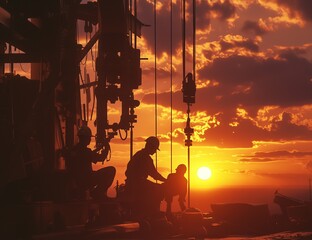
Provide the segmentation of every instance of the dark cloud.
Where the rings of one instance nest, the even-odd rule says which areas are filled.
[[[225,120],[220,120],[221,124],[217,127],[211,128],[206,131],[204,136],[206,139],[205,144],[216,146],[223,148],[230,148],[241,147],[248,148],[253,146],[252,142],[256,139],[261,139],[265,138],[266,130],[260,129],[256,126],[250,121],[245,119],[239,119],[239,126],[235,127],[229,125],[228,119],[223,119]]]
[[[312,156],[312,152],[308,152],[290,151],[274,151],[272,152],[257,152],[253,155],[249,156],[243,156],[243,158],[239,160],[243,162],[264,162],[275,161],[284,160],[292,158],[301,158],[305,157]]]
[[[222,39],[220,42],[221,49],[222,51],[226,51],[230,49],[241,48],[246,49],[252,52],[259,52],[259,48],[258,44],[254,41],[250,39],[236,40],[228,40]]]
[[[216,106],[215,111],[221,111],[225,108],[234,108],[241,106],[255,113],[259,108],[269,105],[276,105],[284,107],[305,105],[312,103],[312,84],[310,80],[312,77],[312,63],[306,59],[290,53],[280,54],[280,58],[259,58],[244,56],[231,56],[227,58],[221,58],[217,59],[211,64],[199,70],[199,79],[206,79],[218,81],[219,85],[213,88],[203,89],[199,90],[199,97],[205,97],[200,94],[211,96],[212,106]],[[235,91],[239,85],[242,89],[240,92]],[[216,96],[221,96],[217,99],[215,99]],[[196,105],[200,107],[205,105]]]
[[[156,29],[157,27],[156,36],[156,47],[157,55],[160,56],[164,52],[169,53],[171,48],[170,43],[171,29],[170,22],[171,17],[170,12],[169,1],[163,1],[164,6],[161,10],[157,12],[156,19]],[[149,48],[154,52],[155,43],[154,22],[154,7],[152,3],[145,0],[140,0],[138,4],[138,18],[144,23],[151,26],[143,28],[142,34],[147,41]],[[181,29],[182,28],[180,16],[180,6],[176,4],[173,4],[172,19],[172,46],[173,52],[177,50],[181,44],[181,38],[182,34]]]
[[[210,25],[211,19],[210,15],[211,7],[208,3],[207,1],[199,1],[201,2],[197,3],[197,7],[196,11],[197,17],[197,22],[196,20],[197,27],[198,29],[203,30],[207,29]]]
[[[254,171],[253,173],[258,176],[270,178],[273,180],[280,180],[278,181],[282,183],[282,182],[288,185],[288,187],[293,186],[299,186],[303,184],[301,183],[306,183],[307,179],[307,174],[297,173],[274,173],[270,172]],[[282,186],[281,184],[280,186]]]
[[[223,121],[223,123],[216,127],[208,129],[205,133],[206,143],[216,146],[221,147],[249,147],[253,146],[253,141],[279,141],[308,140],[312,140],[312,130],[305,126],[301,125],[297,125],[288,120],[284,118],[274,123],[276,125],[271,130],[263,129],[257,126],[249,119],[245,119],[237,118],[238,126],[234,127],[229,125],[227,121]],[[256,156],[254,157],[261,158],[269,158],[269,156],[265,157]]]
[[[286,49],[282,49],[280,53],[279,54],[283,57],[287,58],[287,56],[303,56],[308,53],[307,49],[304,47],[291,47],[293,48]]]
[[[287,7],[290,12],[291,13],[292,13],[291,17],[296,18],[298,13],[305,21],[309,21],[312,22],[312,1],[304,0],[295,0],[297,1],[291,0],[275,0],[276,2],[282,6]]]
[[[259,24],[259,22],[253,21],[245,21],[244,26],[243,24],[242,31],[245,32],[249,32],[253,33],[258,36],[261,36],[268,32],[268,30],[264,28],[264,27]]]
[[[229,0],[225,0],[224,2],[215,2],[211,7],[212,12],[217,13],[218,17],[222,20],[226,20],[234,17],[235,16],[236,8]]]
[[[290,151],[275,151],[271,152],[257,152],[253,155],[256,157],[264,157],[279,158],[283,157],[292,158],[299,158],[308,156],[312,156],[312,152],[308,152]]]
[[[292,115],[289,113],[284,112],[282,118],[282,120],[273,120],[272,129],[270,132],[272,136],[272,139],[278,139],[282,141],[285,140],[298,140],[305,139],[309,140],[312,139],[312,135],[310,138],[309,136],[312,132],[307,126],[301,125],[297,125],[293,123],[292,122]]]
[[[236,7],[228,0],[227,0],[223,2],[217,2],[211,3],[207,1],[200,1],[197,5],[196,13],[197,15],[197,27],[200,29],[206,29],[209,25],[212,17],[215,16],[216,18],[224,21],[235,17],[236,11]]]
[[[170,75],[170,69],[167,69],[158,67],[157,70],[157,78],[163,79],[164,78],[168,78]],[[146,76],[154,76],[155,70],[154,68],[146,68],[142,70],[143,75]],[[175,75],[175,71],[173,69],[173,75]]]
[[[266,158],[258,158],[254,157],[252,158],[243,158],[239,160],[242,162],[268,162],[275,161],[274,159]]]
[[[209,27],[211,18],[216,18],[224,21],[232,18],[235,16],[236,8],[229,0],[222,2],[217,2],[211,3],[207,1],[201,1],[197,3],[196,10],[196,27],[200,30],[207,30]],[[163,1],[163,6],[160,11],[157,12],[156,21],[157,30],[156,35],[156,40],[157,54],[159,55],[163,52],[170,53],[170,21],[171,17],[170,8],[170,1]],[[154,50],[155,41],[154,26],[154,11],[153,3],[145,0],[140,0],[138,5],[138,18],[144,23],[151,26],[143,28],[143,35],[147,40],[148,45],[153,52]],[[177,4],[173,4],[172,17],[173,52],[174,52],[181,47],[182,32],[181,11],[180,0]],[[186,9],[188,15],[191,16],[186,23],[186,35],[187,41],[192,42],[192,17],[193,13],[192,4]]]

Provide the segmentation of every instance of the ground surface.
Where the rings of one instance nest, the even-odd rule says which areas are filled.
[[[276,233],[268,235],[259,236],[255,237],[230,237],[222,238],[220,239],[231,240],[249,240],[247,239],[256,240],[312,240],[312,232],[279,232],[281,233]],[[210,240],[215,238],[207,238],[207,240],[209,239]]]

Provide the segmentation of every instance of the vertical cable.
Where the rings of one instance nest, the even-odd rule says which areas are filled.
[[[127,3],[129,4],[128,8],[129,6],[129,14],[128,16],[129,26],[130,24],[129,29],[131,29],[127,31],[131,31],[129,33],[130,46],[132,47],[133,43],[133,39],[131,38],[133,38],[132,33],[133,33],[132,24],[131,18],[132,12],[132,0],[131,0]]]
[[[191,187],[191,175],[190,177],[191,169],[191,163],[190,158],[191,160],[190,149],[190,145],[188,145],[188,208],[190,208],[191,204],[191,193],[190,195]],[[190,121],[189,115],[190,113],[190,104],[188,104],[188,108],[187,112],[188,116],[188,121]]]
[[[13,76],[14,72],[14,62],[11,58],[12,54],[12,46],[13,45],[9,44],[9,50],[10,62],[10,66],[9,64],[10,68],[10,72]]]
[[[136,27],[137,11],[137,4],[136,0],[134,0],[134,11],[133,9],[135,21],[134,24],[134,30],[133,29],[131,30],[134,31],[134,45],[135,50],[137,47],[137,38],[136,31],[137,25]],[[130,128],[130,159],[132,159],[133,153],[133,124],[131,121]],[[130,20],[131,28],[132,26],[132,24]],[[132,6],[132,0],[131,1],[131,8]],[[132,38],[132,32],[131,34],[131,40]],[[131,13],[132,15],[132,11],[131,9]],[[132,47],[132,42],[131,45]]]
[[[134,8],[135,24],[134,26],[135,30],[135,34],[136,32],[134,42],[134,47],[136,50],[137,46],[137,0],[134,0]]]
[[[182,65],[183,63],[182,69],[183,67],[182,76],[184,80],[185,74],[185,40],[186,42],[185,37],[185,30],[186,32],[185,27],[185,0],[181,0],[182,2]]]
[[[154,0],[154,75],[155,79],[154,80],[155,84],[154,89],[155,87],[155,134],[156,138],[158,134],[157,121],[157,114],[158,116],[157,107],[157,70],[157,21],[156,23],[157,17],[156,19],[157,12],[156,8],[157,0]],[[158,166],[158,160],[157,151],[156,153],[156,170]]]
[[[172,60],[173,50],[173,35],[172,31],[173,23],[173,1],[171,0],[170,7],[170,104],[171,102],[170,111],[170,116],[171,121],[170,128],[171,135],[170,136],[170,170],[172,174],[173,168],[173,142],[172,144],[173,138],[172,136],[173,132],[173,64]]]
[[[311,201],[312,200],[312,196],[311,183],[311,177],[309,177],[309,200]]]
[[[196,0],[193,0],[193,78],[196,83]]]
[[[182,68],[183,68],[182,72],[183,74],[182,79],[184,80],[186,73],[185,75],[186,69],[186,59],[185,55],[186,41],[186,25],[185,21],[186,21],[185,17],[186,13],[186,9],[185,4],[186,6],[186,1],[184,0],[182,0],[182,64],[183,64]],[[191,182],[190,175],[190,148],[188,145],[188,208],[190,208],[190,180]],[[188,105],[188,122],[189,120],[189,103]]]
[[[196,0],[193,0],[193,77],[194,83],[196,80]],[[189,175],[191,171],[191,170],[190,167],[191,169],[190,157],[191,159],[190,147],[188,147],[189,165]],[[189,201],[188,203],[190,208],[190,176],[189,177]]]

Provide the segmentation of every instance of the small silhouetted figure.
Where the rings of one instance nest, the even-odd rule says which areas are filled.
[[[83,198],[85,197],[85,192],[89,189],[90,194],[93,199],[102,200],[107,199],[107,190],[111,185],[114,179],[116,173],[116,169],[114,167],[110,166],[102,168],[96,171],[92,171],[92,163],[103,162],[107,156],[107,150],[103,149],[101,153],[98,153],[99,149],[91,150],[88,146],[90,143],[92,134],[91,129],[86,126],[83,126],[79,129],[78,134],[79,141],[77,144],[67,151],[65,156],[66,162],[66,167],[75,184],[78,191],[78,197]]]
[[[160,204],[164,196],[164,188],[163,184],[155,183],[147,179],[149,176],[156,180],[163,182],[167,180],[156,170],[154,165],[153,160],[150,155],[154,155],[158,149],[159,151],[159,141],[157,137],[152,136],[145,139],[146,143],[144,148],[135,153],[127,165],[127,168],[125,173],[126,177],[126,189],[128,193],[132,196],[133,201],[133,211],[140,215],[144,214],[149,215],[159,212]]]
[[[176,168],[176,172],[168,175],[167,180],[164,185],[165,185],[165,200],[167,204],[166,209],[167,214],[171,214],[171,207],[172,201],[174,196],[179,196],[178,200],[181,211],[183,211],[186,209],[185,202],[186,195],[187,191],[187,180],[184,176],[184,173],[185,175],[187,169],[185,165],[181,164]]]

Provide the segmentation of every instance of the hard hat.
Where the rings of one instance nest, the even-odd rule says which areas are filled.
[[[87,126],[83,125],[78,131],[77,135],[79,136],[86,137],[91,137],[92,135],[91,129]]]
[[[187,168],[185,164],[179,164],[176,169],[176,171],[179,171],[185,173],[187,169]]]
[[[146,140],[145,139],[147,145],[155,147],[157,150],[161,150],[159,148],[160,143],[157,137],[153,136],[148,137]]]

